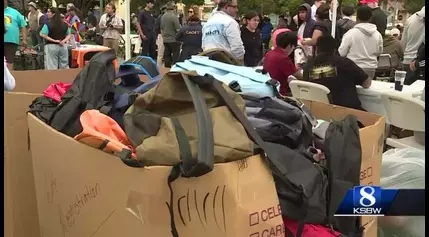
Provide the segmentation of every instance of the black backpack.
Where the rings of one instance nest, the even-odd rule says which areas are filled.
[[[73,137],[80,133],[82,129],[80,122],[80,115],[86,110],[95,109],[99,109],[108,104],[113,100],[112,95],[108,94],[113,91],[113,83],[115,80],[115,69],[112,61],[116,59],[116,55],[114,50],[110,50],[98,53],[92,57],[88,64],[84,67],[73,82],[71,88],[61,97],[61,102],[54,113],[49,123],[53,128],[69,136]]]
[[[319,224],[328,226],[350,237],[357,237],[362,236],[363,231],[358,217],[349,217],[335,218],[334,215],[347,190],[360,184],[361,149],[358,123],[356,117],[349,115],[342,121],[331,122],[326,132],[324,148],[326,163],[318,163],[309,159],[299,151],[280,144],[264,141],[252,124],[237,107],[214,78],[213,85],[225,101],[231,111],[244,127],[250,138],[254,141],[266,160],[272,172],[280,202],[282,214],[299,222],[296,236],[301,237],[305,223]],[[290,234],[290,230],[285,230]]]

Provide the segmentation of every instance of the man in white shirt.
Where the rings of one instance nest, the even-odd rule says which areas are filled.
[[[116,14],[116,8],[114,4],[110,3],[108,3],[105,8],[106,13],[101,16],[99,24],[99,28],[104,32],[102,33],[103,39],[103,45],[110,48],[114,49],[116,53],[118,52],[120,35],[120,32],[123,28],[122,19],[118,16]]]
[[[346,57],[353,61],[362,69],[367,73],[370,78],[374,78],[375,70],[378,65],[378,58],[383,50],[383,42],[382,35],[377,30],[376,25],[369,23],[372,16],[372,9],[367,6],[361,6],[357,11],[357,24],[344,35],[338,51],[341,56]]]
[[[237,4],[237,0],[221,0],[218,5],[218,10],[215,12],[213,14],[204,25],[202,31],[202,46],[203,50],[207,50],[212,49],[219,48],[231,53],[238,61],[243,61],[245,51],[241,37],[241,32],[238,24],[235,18],[237,14],[238,10]]]
[[[314,4],[311,7],[311,16],[314,21],[316,21],[316,11],[319,6],[327,2],[324,0],[315,0]]]

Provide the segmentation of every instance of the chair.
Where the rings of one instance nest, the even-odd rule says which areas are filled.
[[[383,103],[387,113],[388,119],[391,125],[404,129],[409,130],[416,132],[425,132],[425,102],[407,95],[403,95],[403,93],[396,91],[390,91],[384,93],[381,95]],[[414,136],[399,139],[391,138],[387,138],[386,144],[392,147],[398,148],[402,148],[413,147],[418,149],[425,150],[425,146],[417,142]]]
[[[330,97],[329,99],[330,90],[326,87],[322,85],[305,81],[295,80],[291,80],[289,84],[292,94],[293,97],[299,99],[322,102],[330,104]]]
[[[394,69],[392,65],[391,56],[390,54],[381,54],[378,59],[378,65],[376,69],[376,73],[375,80],[387,81],[391,81],[389,80],[394,77],[393,76]],[[376,76],[378,75],[383,75],[381,76]]]

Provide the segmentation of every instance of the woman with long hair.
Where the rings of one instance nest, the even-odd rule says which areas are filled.
[[[40,32],[40,36],[45,40],[45,69],[49,70],[64,69],[69,69],[67,42],[70,40],[71,34],[70,28],[67,25],[62,18],[60,13],[57,8],[49,7],[47,13],[49,20],[47,24],[45,24]]]
[[[260,20],[259,16],[255,11],[251,11],[244,16],[246,22],[245,26],[241,27],[241,36],[245,50],[244,61],[244,65],[252,67],[257,66],[259,62],[263,57],[262,42],[261,33],[258,27]]]

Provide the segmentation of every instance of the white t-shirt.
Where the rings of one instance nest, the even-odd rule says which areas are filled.
[[[313,20],[316,20],[316,14],[317,6],[313,4],[311,7],[311,16]]]
[[[303,23],[299,26],[297,34],[298,38],[303,38],[304,31],[305,29],[306,24],[305,22]]]

